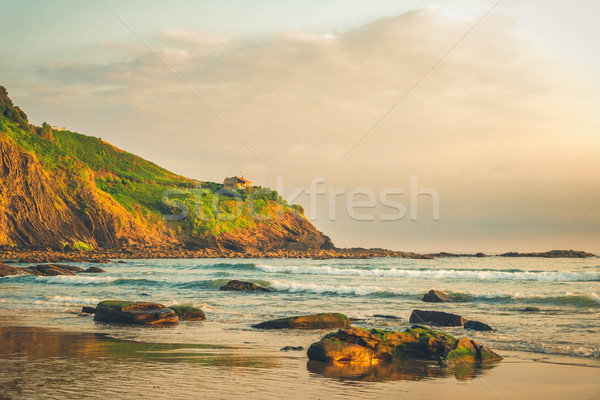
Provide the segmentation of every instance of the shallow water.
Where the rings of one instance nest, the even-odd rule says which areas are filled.
[[[257,396],[264,398],[427,398],[442,396],[446,399],[483,398],[596,398],[600,396],[599,322],[600,306],[597,293],[600,282],[598,259],[571,260],[484,258],[480,259],[405,260],[401,259],[347,260],[131,260],[103,265],[108,273],[70,277],[0,277],[0,398],[75,398],[235,398]],[[308,347],[329,331],[257,331],[251,325],[269,318],[316,312],[342,312],[355,319],[354,325],[399,330],[409,326],[407,319],[414,308],[449,311],[495,326],[497,332],[473,332],[458,328],[443,328],[456,336],[468,336],[491,347],[505,357],[503,361],[481,368],[446,369],[430,362],[395,362],[374,364],[326,364],[308,361],[305,351],[280,352],[285,345]],[[78,316],[81,305],[92,305],[104,299],[146,300],[170,304],[190,303],[205,309],[207,321],[183,322],[172,328],[154,328],[95,323],[91,316]],[[275,290],[271,293],[220,292],[217,288],[231,279],[251,280]],[[432,287],[459,295],[464,302],[437,304],[421,302],[420,297]],[[540,306],[541,312],[524,313],[525,306]]]
[[[251,325],[269,318],[316,312],[341,312],[356,320],[355,325],[398,330],[407,327],[412,309],[444,310],[487,323],[495,328],[497,332],[473,332],[458,328],[446,328],[449,333],[460,336],[465,334],[498,350],[515,350],[596,358],[600,357],[600,295],[600,262],[599,258],[579,259],[557,259],[488,257],[426,260],[389,259],[385,258],[363,260],[241,259],[127,260],[125,264],[115,263],[103,265],[107,274],[48,277],[21,276],[0,278],[0,309],[32,309],[66,313],[78,310],[81,305],[93,305],[104,299],[146,300],[170,304],[190,303],[200,307],[207,313],[208,320],[204,325],[185,328],[172,340],[183,342],[200,334],[210,326],[231,332],[220,344],[232,345],[250,335]],[[271,293],[222,292],[217,289],[231,279],[250,280],[275,290]],[[422,294],[433,288],[449,292],[461,297],[463,302],[438,304],[421,302]],[[68,318],[56,324],[69,325],[76,330],[90,322],[81,318]],[[539,306],[540,312],[522,312],[526,306]]]

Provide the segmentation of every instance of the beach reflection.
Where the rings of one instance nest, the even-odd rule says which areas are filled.
[[[372,364],[368,363],[340,362],[325,363],[311,360],[307,365],[308,371],[321,376],[338,380],[362,381],[371,382],[397,381],[401,380],[416,381],[439,378],[444,378],[454,376],[457,380],[464,381],[469,380],[477,376],[494,367],[493,364],[483,366],[475,364],[463,365],[456,367],[441,367],[437,362],[422,360],[411,360],[405,361],[397,360]]]
[[[0,358],[4,359],[24,357],[33,360],[40,361],[55,358],[89,360],[112,359],[137,361],[182,362],[214,366],[268,368],[277,366],[274,358],[261,356],[242,348],[194,344],[147,343],[125,340],[113,339],[104,334],[92,333],[69,333],[52,331],[44,328],[28,327],[0,327]]]

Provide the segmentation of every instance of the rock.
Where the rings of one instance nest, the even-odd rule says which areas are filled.
[[[86,273],[106,273],[106,271],[101,268],[92,266],[92,267],[87,268],[86,270],[82,270],[81,272]]]
[[[196,321],[200,321],[206,319],[204,312],[200,309],[192,306],[186,305],[181,305],[179,306],[170,306],[169,308],[174,311],[177,316],[179,320]]]
[[[142,325],[170,325],[177,324],[179,319],[174,311],[165,307],[161,304],[155,303],[108,300],[98,303],[93,321],[122,323]]]
[[[90,314],[94,314],[96,312],[96,308],[95,307],[87,306],[83,306],[81,312],[83,313]]]
[[[526,253],[510,252],[499,255],[502,257],[531,257],[554,258],[581,258],[596,257],[596,255],[584,251],[570,250],[553,250],[545,252],[538,252]]]
[[[413,310],[409,321],[410,323],[425,324],[430,324],[440,326],[463,326],[465,322],[464,318],[458,315],[444,312],[433,311]]]
[[[459,339],[455,348],[447,354],[447,356],[442,361],[443,364],[449,366],[455,366],[464,364],[483,363],[502,360],[502,357],[485,346],[480,345],[474,341],[464,337]]]
[[[280,349],[282,351],[300,351],[304,350],[304,347],[302,346],[286,346]]]
[[[466,321],[464,325],[464,329],[476,330],[479,331],[494,331],[494,329],[490,326],[484,323],[477,321]]]
[[[402,318],[397,316],[391,315],[377,314],[375,314],[370,317],[374,318],[389,319],[398,320],[402,320]],[[354,320],[353,318],[352,320]]]
[[[356,327],[341,328],[338,332],[328,334],[318,342],[311,344],[307,352],[309,359],[318,361],[327,362],[352,361],[355,362],[370,362],[374,360],[387,359],[392,358],[392,353],[395,347],[376,335],[376,330],[369,331]]]
[[[224,291],[252,291],[267,292],[271,292],[271,290],[257,285],[251,282],[248,282],[236,280],[232,280],[225,285],[220,287],[219,290]]]
[[[80,267],[68,265],[66,265],[60,264],[62,265],[51,264],[51,266],[58,267],[56,268],[67,270],[73,272],[84,272],[84,269]]]
[[[64,267],[59,265],[49,264],[41,264],[43,265],[38,265],[34,267],[29,267],[34,271],[38,272],[45,276],[58,276],[62,275],[69,276],[75,276],[76,274],[68,268],[69,266]]]
[[[422,301],[427,302],[452,302],[457,301],[459,300],[455,297],[450,295],[444,292],[435,290],[431,290],[423,296]]]
[[[481,258],[483,257],[487,257],[487,255],[486,254],[482,252],[479,252],[475,254],[475,257]]]
[[[405,360],[417,359],[422,360],[435,360],[444,365],[454,365],[458,363],[481,363],[503,359],[499,355],[467,338],[457,339],[450,335],[432,330],[426,327],[416,325],[402,332],[386,331],[374,329],[369,331],[361,328],[353,327],[343,328],[338,331],[327,335],[309,347],[307,354],[310,360],[325,362],[335,362],[346,361],[371,363],[378,360],[387,360],[394,358]]]
[[[317,314],[301,316],[297,316],[267,321],[252,326],[255,328],[262,329],[321,329],[347,327],[351,325],[349,318],[343,314],[337,313],[323,313],[321,314]]]
[[[528,312],[536,312],[541,310],[537,307],[531,306],[526,307],[523,311]]]
[[[33,275],[33,273],[25,268],[9,266],[5,264],[1,263],[0,264],[0,277],[2,277],[14,275]]]

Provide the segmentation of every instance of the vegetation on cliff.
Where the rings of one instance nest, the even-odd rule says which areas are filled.
[[[218,247],[235,250],[281,248],[332,248],[330,240],[311,225],[303,215],[301,207],[288,205],[276,192],[257,187],[242,191],[224,190],[223,185],[212,182],[202,182],[180,176],[138,156],[119,149],[100,139],[65,130],[54,130],[45,121],[40,128],[29,124],[26,114],[12,103],[5,89],[0,86],[0,150],[3,156],[4,174],[0,178],[0,192],[4,198],[0,220],[0,245],[70,247],[82,248],[115,247],[133,243],[146,244],[184,243],[196,247]],[[30,204],[17,204],[15,197],[21,194],[28,197]],[[68,230],[66,223],[75,227]],[[44,218],[50,219],[50,224],[45,223]]]

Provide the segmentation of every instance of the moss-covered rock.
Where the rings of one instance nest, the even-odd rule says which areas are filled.
[[[426,293],[421,300],[425,302],[453,302],[460,301],[460,299],[456,297],[441,291],[433,290],[433,289]]]
[[[467,338],[458,339],[445,333],[432,330],[426,327],[416,325],[402,332],[386,331],[374,329],[370,330],[354,327],[343,328],[336,332],[328,334],[319,341],[310,346],[307,353],[309,359],[324,362],[338,362],[342,361],[365,362],[395,358],[406,360],[435,360],[445,365],[454,365],[460,363],[479,363],[500,360],[500,356],[488,349]]]
[[[236,280],[230,280],[227,284],[220,287],[219,290],[222,291],[250,291],[267,292],[271,292],[271,290],[257,285],[251,282],[242,281]]]
[[[402,334],[402,341],[396,347],[394,351],[394,356],[401,359],[427,359],[438,360],[445,355],[455,347],[457,339],[450,335],[438,331],[434,331],[426,327],[416,325],[405,330]]]
[[[347,327],[351,325],[350,319],[346,315],[339,313],[323,313],[300,316],[296,316],[268,321],[267,321],[252,326],[255,328],[262,329],[323,329]]]
[[[93,321],[133,324],[140,325],[173,325],[178,323],[179,319],[175,312],[171,308],[166,308],[161,304],[155,303],[112,300],[108,300],[98,303]]]
[[[170,306],[169,308],[174,311],[177,316],[178,316],[179,320],[196,321],[200,321],[206,319],[204,312],[200,309],[189,305],[179,305],[177,306]]]

